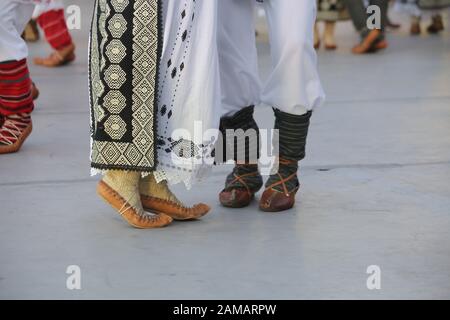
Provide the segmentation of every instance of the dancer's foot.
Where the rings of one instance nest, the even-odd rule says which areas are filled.
[[[317,21],[314,26],[314,47],[317,51],[320,47],[321,42],[320,37],[320,32]]]
[[[337,45],[335,44],[325,44],[325,49],[329,51],[333,51],[337,49]]]
[[[318,41],[314,43],[314,49],[316,50],[320,49],[321,41],[319,40],[321,39],[317,40]]]
[[[248,206],[254,198],[255,193],[261,189],[263,182],[261,174],[259,172],[257,164],[253,165],[236,165],[231,174],[226,179],[225,187],[220,194],[219,197],[220,202],[223,206],[233,208],[242,208]]]
[[[421,33],[421,16],[411,16],[411,20],[410,33],[412,35],[420,35]]]
[[[306,142],[310,124],[310,119],[312,115],[312,111],[308,111],[307,113],[302,115],[290,114],[274,108],[275,118],[275,125],[274,129],[278,131],[278,139],[274,141],[274,145],[279,151],[279,166],[276,174],[271,175],[266,183],[266,188],[260,200],[260,210],[270,212],[277,212],[287,210],[293,207],[295,203],[295,196],[300,186],[297,175],[299,161],[305,158],[306,150]]]
[[[22,33],[22,37],[25,41],[30,42],[35,42],[39,40],[40,36],[39,31],[37,27],[37,22],[34,20],[30,20],[26,26],[24,32]]]
[[[280,159],[280,165],[277,174],[270,176],[266,184],[266,188],[260,200],[260,210],[267,212],[278,212],[290,209],[295,205],[295,197],[300,185],[297,176],[298,165],[296,161],[292,161],[283,159]]]
[[[75,46],[76,45],[72,44],[62,49],[55,51],[45,58],[35,58],[34,61],[35,64],[47,67],[56,67],[65,65],[74,61],[75,59]]]
[[[260,153],[260,135],[259,128],[253,116],[254,112],[254,106],[250,106],[244,108],[230,116],[222,117],[220,125],[220,131],[223,139],[218,139],[221,143],[223,140],[223,145],[218,145],[218,150],[223,149],[222,154],[219,158],[221,163],[225,163],[228,160],[233,160],[236,164],[233,170],[226,178],[225,187],[221,192],[219,196],[219,201],[223,206],[231,208],[241,208],[249,205],[253,199],[255,194],[262,186],[263,182],[257,166]],[[246,137],[242,136],[238,132],[244,132]],[[230,131],[236,135],[229,135]]]
[[[119,171],[111,171],[113,170],[107,172],[103,178],[99,183],[97,189],[98,194],[108,203],[117,210],[120,215],[132,226],[136,228],[143,229],[158,228],[167,226],[172,222],[172,218],[164,214],[150,214],[144,211],[139,194],[139,182],[141,177],[139,172]]]
[[[31,118],[29,113],[22,113],[3,117],[3,122],[0,128],[0,154],[4,154],[13,153],[19,151],[24,142],[29,135],[32,131],[32,123]]]
[[[377,41],[374,46],[374,51],[382,50],[387,48],[388,46],[388,42],[384,39],[380,39],[382,40]]]
[[[335,40],[335,35],[334,37],[335,31],[335,22],[326,22],[325,27],[324,37],[325,49],[328,50],[336,50],[337,48],[337,46]]]
[[[355,54],[364,54],[373,51],[374,47],[374,46],[379,40],[382,34],[381,35],[381,30],[375,29],[369,32],[363,39],[360,44],[356,45],[351,51]]]
[[[412,22],[411,25],[410,30],[410,34],[413,35],[420,35],[421,33],[421,27],[419,22]]]
[[[439,13],[438,15],[434,15],[432,18],[432,22],[430,26],[427,29],[427,31],[431,34],[436,34],[444,30],[444,26],[443,22],[442,17]]]
[[[192,207],[188,207],[181,202],[173,193],[169,188],[166,181],[159,182],[158,184],[152,173],[145,178],[141,179],[139,188],[140,192],[141,201],[144,209],[156,213],[162,213],[171,217],[176,220],[189,220],[198,219],[206,215],[210,210],[209,206],[201,203],[197,204]]]

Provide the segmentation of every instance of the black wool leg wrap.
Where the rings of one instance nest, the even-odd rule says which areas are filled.
[[[259,132],[259,128],[253,117],[254,110],[254,106],[250,106],[244,108],[236,113],[232,116],[222,118],[220,124],[220,132],[222,136],[217,146],[216,155],[216,162],[221,163],[231,159],[241,164],[257,164],[260,155],[259,146],[260,141]],[[222,151],[222,154],[218,154],[218,151]]]
[[[284,183],[289,193],[295,190],[299,187],[298,178],[296,174],[298,170],[298,162],[305,157],[306,142],[312,113],[311,111],[303,115],[295,115],[283,112],[277,109],[274,109],[275,117],[275,125],[276,133],[274,137],[274,149],[279,151],[279,157],[280,161],[279,166],[278,173],[270,176],[266,184],[267,188],[291,176],[293,177]],[[272,187],[279,192],[285,192],[283,184],[279,184]]]
[[[262,187],[263,183],[262,178],[258,170],[258,160],[260,156],[260,143],[259,128],[253,117],[254,110],[254,106],[249,106],[239,111],[231,117],[222,117],[220,125],[220,131],[222,135],[216,148],[216,162],[223,163],[231,159],[235,161],[236,165],[231,174],[227,177],[225,190],[229,190],[237,188],[248,188],[252,192],[256,192]],[[222,154],[217,153],[222,150]]]

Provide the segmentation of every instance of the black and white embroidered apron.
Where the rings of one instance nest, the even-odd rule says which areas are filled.
[[[150,172],[156,167],[155,136],[156,125],[155,112],[157,105],[156,91],[158,75],[158,68],[162,43],[160,2],[155,0],[96,0],[91,32],[89,76],[90,85],[91,125],[91,165],[94,172],[112,169],[117,169]]]

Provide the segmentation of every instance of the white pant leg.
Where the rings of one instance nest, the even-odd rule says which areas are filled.
[[[259,104],[261,88],[258,67],[258,62],[256,46],[255,33],[254,8],[255,0],[218,0],[218,34],[219,58],[221,78],[222,102],[223,113],[227,115],[231,115],[243,108],[252,105]]]
[[[54,10],[64,9],[63,1],[59,0],[45,0],[36,5],[36,6],[32,16],[34,20],[35,19],[36,19],[42,14],[49,11]]]
[[[413,17],[421,17],[422,13],[416,1],[409,1],[405,3],[398,1],[396,1],[394,5],[394,10],[400,13],[405,13]]]
[[[22,60],[28,56],[28,49],[26,43],[21,37],[21,35],[26,25],[30,19],[34,8],[34,4],[22,2],[8,1],[0,1],[0,62],[15,60]]]
[[[325,97],[318,73],[316,53],[313,44],[314,25],[316,14],[316,1],[312,0],[263,0],[269,25],[272,65],[273,70],[263,90],[262,97],[262,102],[266,104],[277,108],[284,112],[301,115],[321,104]]]

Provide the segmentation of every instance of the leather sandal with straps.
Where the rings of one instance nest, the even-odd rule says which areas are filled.
[[[300,186],[297,176],[297,169],[295,172],[284,178],[280,172],[272,176],[268,183],[273,182],[267,186],[260,200],[260,210],[267,212],[278,212],[290,209],[294,206],[295,202],[295,196]],[[279,158],[280,166],[285,165],[297,165],[297,163],[295,162]],[[292,184],[293,182],[293,186],[289,187],[286,183]]]
[[[259,191],[263,184],[262,177],[259,172],[257,165],[241,165],[237,164],[233,171],[227,178],[226,185],[220,194],[219,197],[220,202],[223,206],[231,208],[242,208],[248,206],[254,198],[255,193]]]
[[[4,117],[0,120],[1,124],[0,131],[0,154],[5,154],[14,153],[19,151],[25,141],[32,131],[32,123],[31,118],[29,113],[23,113]]]

